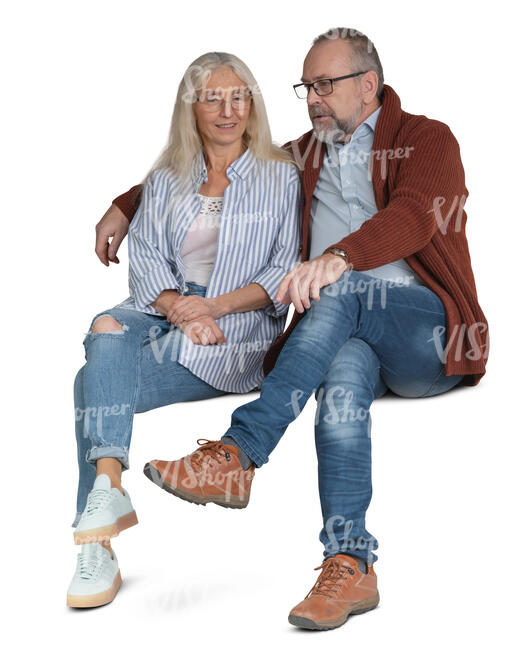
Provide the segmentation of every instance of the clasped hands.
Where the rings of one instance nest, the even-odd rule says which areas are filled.
[[[220,344],[226,342],[226,338],[216,321],[217,314],[211,299],[195,295],[179,295],[172,302],[169,307],[166,317],[169,322],[178,327],[191,339],[193,343],[206,345],[213,344]]]
[[[345,271],[353,268],[342,258],[328,252],[311,260],[298,264],[284,276],[279,286],[275,299],[285,304],[293,303],[295,310],[300,313],[311,307],[310,298],[318,301],[320,297],[320,289],[338,280]],[[199,343],[204,345],[225,343],[226,339],[223,332],[216,323],[216,319],[222,315],[216,307],[215,299],[194,295],[183,296],[179,295],[173,300],[168,309],[167,320],[174,325],[179,327],[194,343]]]

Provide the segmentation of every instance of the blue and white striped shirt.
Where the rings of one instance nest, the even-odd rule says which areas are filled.
[[[186,336],[182,336],[177,360],[194,374],[218,389],[242,394],[262,385],[264,378],[262,363],[266,352],[273,342],[283,331],[289,306],[274,300],[280,281],[300,259],[301,191],[298,170],[288,163],[258,159],[247,149],[226,171],[231,184],[225,189],[215,260],[205,297],[221,295],[257,282],[266,290],[273,303],[259,309],[240,313],[230,313],[216,320],[228,341],[218,345],[195,344]],[[150,304],[165,290],[185,291],[184,266],[179,252],[188,230],[201,209],[198,190],[208,178],[202,151],[196,160],[191,180],[180,180],[167,168],[154,170],[146,179],[141,202],[129,228],[129,279],[130,297],[116,306],[161,315]]]

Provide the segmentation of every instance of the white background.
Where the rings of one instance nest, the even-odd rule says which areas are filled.
[[[58,648],[137,647],[268,647],[283,640],[298,648],[335,642],[350,648],[420,648],[526,646],[529,604],[529,283],[529,61],[524,2],[246,2],[129,2],[18,2],[3,6],[0,24],[3,99],[1,104],[3,401],[2,546],[3,639],[12,647],[33,647],[47,638]],[[205,50],[229,50],[247,62],[263,89],[274,139],[281,144],[311,128],[304,102],[296,99],[291,87],[301,76],[303,60],[314,36],[336,25],[356,28],[373,39],[382,60],[386,82],[398,92],[404,109],[446,122],[459,140],[469,193],[467,232],[480,303],[489,322],[492,346],[487,372],[479,385],[416,401],[387,396],[372,405],[373,496],[366,527],[379,541],[377,572],[382,603],[375,611],[353,618],[335,633],[307,633],[289,626],[286,616],[314,584],[323,553],[318,537],[321,524],[313,434],[314,398],[289,430],[266,465],[256,473],[250,506],[244,511],[195,507],[160,491],[141,474],[144,462],[152,458],[176,458],[195,450],[197,437],[217,438],[229,427],[231,411],[251,398],[245,395],[174,405],[135,418],[130,470],[123,475],[141,523],[114,540],[124,582],[113,604],[90,611],[70,611],[64,604],[77,553],[72,536],[77,476],[72,393],[73,377],[84,361],[82,339],[93,315],[127,297],[127,250],[123,245],[120,265],[105,268],[94,255],[94,227],[114,197],[140,181],[166,141],[178,83],[187,65]]]

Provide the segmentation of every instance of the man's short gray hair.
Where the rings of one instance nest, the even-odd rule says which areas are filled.
[[[381,101],[383,96],[384,75],[382,66],[376,49],[372,41],[364,34],[352,28],[339,27],[332,28],[316,37],[312,42],[312,46],[322,42],[340,38],[350,43],[352,50],[352,61],[355,68],[353,72],[365,70],[373,70],[377,73],[378,81],[377,96]]]

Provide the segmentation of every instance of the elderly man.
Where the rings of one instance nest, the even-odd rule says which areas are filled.
[[[318,405],[315,429],[323,526],[319,537],[325,548],[321,574],[307,596],[289,614],[291,624],[311,629],[331,629],[343,624],[349,615],[376,608],[379,598],[375,568],[377,541],[365,528],[365,515],[371,499],[371,422],[369,410],[373,400],[390,391],[402,397],[426,397],[447,391],[458,384],[476,386],[484,374],[488,355],[488,325],[478,301],[465,232],[464,202],[468,194],[457,141],[445,123],[403,112],[398,94],[384,82],[381,62],[372,41],[355,30],[338,28],[316,37],[304,61],[302,81],[294,86],[297,96],[306,100],[313,129],[285,146],[302,166],[303,202],[301,261],[280,283],[276,299],[294,303],[295,313],[290,325],[267,352],[264,362],[265,379],[259,398],[234,410],[230,429],[218,440],[204,442],[196,452],[177,461],[153,460],[145,466],[145,474],[164,489],[191,502],[246,507],[255,468],[263,465],[287,428],[314,392]],[[97,227],[97,252],[102,262],[117,261],[116,253],[137,207],[142,186],[136,186],[116,200]]]

